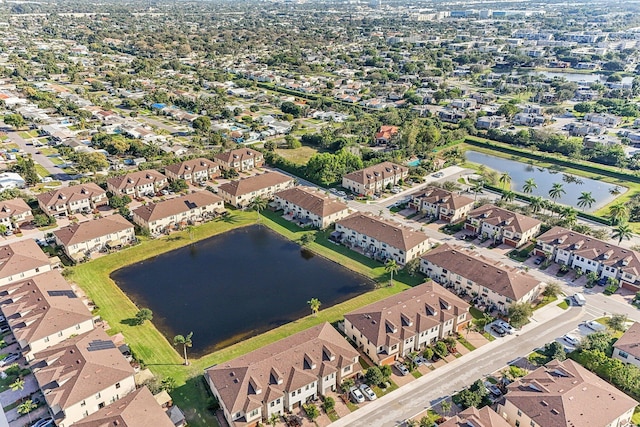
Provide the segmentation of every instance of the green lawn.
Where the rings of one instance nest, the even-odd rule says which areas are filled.
[[[38,175],[42,178],[46,177],[51,175],[43,166],[37,163],[35,163],[35,169]]]
[[[633,425],[640,425],[640,406],[637,406],[634,411],[632,418],[631,422],[632,420]]]
[[[202,373],[205,368],[236,357],[323,322],[335,322],[342,319],[343,314],[392,295],[423,282],[421,277],[412,277],[402,271],[395,275],[393,287],[383,286],[338,305],[322,310],[315,316],[308,316],[190,362],[190,366],[184,367],[182,358],[167,339],[149,322],[139,326],[132,326],[123,321],[134,317],[138,309],[110,278],[110,273],[117,269],[192,243],[185,230],[156,240],[143,240],[140,244],[69,269],[69,279],[77,283],[98,306],[98,314],[111,325],[110,334],[122,332],[137,358],[142,361],[157,375],[175,378],[178,388],[171,394],[174,400],[185,412],[190,425],[195,427],[216,426],[217,423],[206,408],[208,395],[202,381]],[[316,232],[316,241],[309,244],[308,249],[380,283],[388,284],[388,276],[382,264],[328,241],[328,232]],[[193,242],[239,227],[255,224],[257,216],[255,212],[244,212],[232,210],[228,217],[195,227],[193,231]],[[260,216],[260,222],[289,239],[296,240],[309,231],[302,229],[271,212],[265,211]]]
[[[417,379],[421,377],[422,375],[417,369],[411,372],[411,373],[413,377]]]
[[[564,310],[568,309],[569,307],[569,305],[566,299],[564,300],[558,304],[558,307]]]

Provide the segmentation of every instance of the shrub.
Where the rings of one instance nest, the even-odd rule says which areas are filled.
[[[382,373],[378,367],[377,366],[373,366],[369,368],[368,368],[366,372],[365,377],[367,384],[372,385],[377,385],[383,382],[384,378]]]
[[[443,359],[449,354],[449,352],[445,343],[441,341],[437,342],[434,348],[435,354],[439,357]]]

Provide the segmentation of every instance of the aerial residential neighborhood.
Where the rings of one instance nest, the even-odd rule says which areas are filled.
[[[359,0],[99,2],[71,0],[64,2],[10,1],[0,3],[0,427],[328,427],[632,427],[640,422],[640,5],[612,0],[519,2],[460,2]]]

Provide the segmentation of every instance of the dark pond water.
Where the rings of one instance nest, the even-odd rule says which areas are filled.
[[[308,252],[263,226],[252,226],[231,231],[116,271],[110,276],[138,306],[151,308],[154,315],[153,322],[172,343],[174,335],[194,332],[191,354],[197,357],[240,341],[310,314],[308,299],[319,298],[323,309],[373,289],[373,282],[337,264]]]

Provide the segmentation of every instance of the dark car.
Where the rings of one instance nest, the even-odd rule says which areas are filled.
[[[607,278],[605,277],[601,277],[597,282],[598,285],[601,286],[606,286],[607,282]]]
[[[543,263],[545,258],[541,256],[537,257],[534,261],[534,264],[537,265],[543,264],[542,263],[542,261]]]
[[[495,324],[491,326],[491,330],[497,335],[501,337],[505,336],[506,335],[506,331],[501,327]]]

